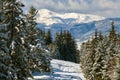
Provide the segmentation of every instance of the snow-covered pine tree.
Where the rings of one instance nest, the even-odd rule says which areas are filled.
[[[114,68],[113,76],[113,80],[120,80],[120,46],[118,46],[120,45],[116,46],[116,53],[117,51],[116,60],[116,64]]]
[[[82,44],[80,52],[80,63],[82,63],[82,66],[81,66],[83,70],[83,72],[84,72],[87,79],[89,79],[93,80],[94,78],[94,73],[92,69],[93,69],[93,65],[95,61],[95,59],[96,53],[95,55],[96,51],[97,50],[95,50],[98,44],[99,40],[99,36],[97,30],[96,30],[94,35],[92,39],[92,40],[86,42]]]
[[[3,0],[1,0],[0,3],[0,79],[3,80],[9,80],[7,79],[12,80],[16,78],[14,78],[15,76],[13,73],[15,72],[13,68],[12,67],[11,61],[11,57],[9,53],[10,50],[8,44],[7,44],[9,40],[9,35],[8,37],[9,31],[7,27],[8,24],[9,26],[9,23],[6,23],[5,20],[6,19],[4,6],[2,5],[5,5],[6,2]]]
[[[81,66],[85,75],[85,77],[89,80],[118,80],[120,79],[119,75],[120,77],[120,71],[119,69],[120,65],[119,61],[120,63],[120,56],[119,58],[120,50],[119,52],[120,48],[119,42],[120,40],[120,36],[117,34],[116,34],[113,23],[112,22],[112,27],[108,36],[104,37],[100,32],[98,36],[95,32],[95,35],[93,39],[87,42],[84,42],[81,47],[80,54],[80,60]]]
[[[10,24],[8,25],[7,26],[7,27],[9,31],[9,36],[8,45],[10,48],[8,49],[10,49],[9,53],[11,57],[12,66],[14,69],[16,73],[14,74],[16,75],[15,78],[19,80],[24,80],[28,78],[29,77],[31,77],[31,73],[29,67],[27,56],[25,48],[24,35],[25,37],[24,29],[25,25],[24,22],[25,24],[23,17],[22,18],[23,13],[22,8],[24,6],[20,1],[14,0],[4,0],[6,1],[5,6],[5,12],[6,20],[5,22]]]
[[[24,6],[20,1],[14,0],[1,0],[3,1],[2,4],[3,4],[2,9],[0,6],[0,65],[0,79],[5,80],[26,80],[29,78],[27,77],[32,77],[32,73],[31,68],[36,67],[35,70],[38,66],[42,65],[46,65],[41,68],[38,69],[45,69],[46,71],[50,71],[50,53],[45,46],[40,46],[42,42],[40,38],[39,37],[39,31],[36,31],[35,28],[36,23],[34,18],[35,14],[31,12],[29,16],[29,19],[31,19],[27,21],[25,17],[23,15],[22,7]],[[34,58],[36,60],[32,63],[34,64],[30,64],[30,60],[32,60],[33,62]],[[33,35],[27,34],[31,32],[28,32],[26,31],[32,31]],[[34,13],[34,8],[32,8],[32,9]],[[34,53],[32,56],[31,53]],[[32,37],[29,39],[27,38]]]
[[[3,35],[1,39],[4,44],[1,46],[4,46],[3,50],[5,51],[3,51],[1,49],[1,56],[5,56],[6,57],[1,60],[1,61],[7,65],[5,66],[9,65],[8,68],[3,65],[1,66],[4,67],[4,73],[3,78],[0,78],[6,80],[8,77],[9,79],[10,80],[14,80],[18,79],[23,80],[27,79],[30,73],[28,68],[26,67],[28,67],[27,62],[27,60],[25,56],[26,55],[24,45],[23,47],[24,42],[24,38],[23,40],[24,34],[22,32],[24,25],[24,20],[22,18],[22,7],[24,6],[20,1],[14,0],[3,0],[3,3],[4,5],[2,9],[3,11],[2,13],[3,17],[1,21],[2,21],[2,25],[4,33],[1,35]],[[7,47],[5,47],[6,45],[7,43]],[[8,51],[6,51],[4,50],[6,50]],[[8,61],[9,59],[9,63]],[[5,70],[6,69],[8,70]],[[11,70],[12,69],[14,70]]]
[[[89,72],[90,74],[92,67],[91,69],[92,63],[92,61],[90,60],[92,60],[89,55],[93,55],[92,54],[90,50],[91,50],[90,47],[91,49],[91,45],[90,41],[86,41],[88,42],[82,44],[80,52],[80,62],[82,65],[81,66],[82,70],[85,75],[86,80],[87,79],[92,79],[92,74],[90,76]],[[90,78],[90,77],[91,77],[91,78]]]
[[[111,74],[110,75],[111,80],[119,80],[120,78],[120,48],[119,41],[120,37],[117,33],[116,36],[116,40],[118,41],[112,42],[111,43],[110,49],[111,48],[110,50],[109,48],[109,52],[112,53],[111,57],[111,61],[110,59],[111,62],[110,71]]]
[[[110,79],[109,76],[108,70],[110,65],[109,60],[110,62],[110,56],[111,55],[107,54],[107,49],[109,46],[109,42],[108,38],[104,38],[103,40],[99,42],[97,47],[94,49],[96,50],[95,57],[95,61],[93,65],[93,71],[92,71],[94,75],[94,79],[99,80],[109,80]]]
[[[51,61],[50,53],[47,49],[47,48],[44,43],[45,43],[43,37],[44,39],[44,34],[43,36],[41,30],[37,30],[36,27],[36,21],[35,23],[36,18],[35,18],[37,11],[34,7],[31,7],[28,14],[26,16],[26,30],[25,28],[26,34],[25,39],[27,46],[26,45],[27,52],[29,56],[28,55],[29,59],[29,63],[31,67],[32,71],[37,71],[41,72],[50,71],[50,59]]]

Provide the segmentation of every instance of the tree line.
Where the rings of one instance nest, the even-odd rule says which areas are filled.
[[[62,31],[62,29],[60,32],[56,33],[54,41],[53,39],[52,39],[50,30],[48,30],[45,35],[45,40],[46,46],[47,44],[49,48],[52,53],[53,54],[51,54],[53,58],[62,60],[76,62],[77,64],[79,60],[77,59],[79,59],[78,54],[79,56],[79,53],[77,49],[76,43],[73,37],[69,31],[67,30]]]
[[[79,56],[80,56],[80,59],[81,67],[83,71],[83,73],[84,73],[87,80],[120,80],[120,34],[117,34],[115,30],[114,22],[112,22],[111,26],[111,30],[110,30],[108,35],[107,36],[103,36],[101,31],[99,32],[96,30],[94,35],[92,39],[87,41],[87,42],[82,43]]]

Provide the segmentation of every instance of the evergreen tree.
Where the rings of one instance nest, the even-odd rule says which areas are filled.
[[[72,36],[69,31],[65,31],[63,32],[61,31],[59,35],[57,32],[55,40],[56,44],[56,46],[57,46],[60,53],[60,59],[70,61],[77,62],[78,60],[76,59],[78,59],[77,55],[78,57],[78,51],[77,51],[75,42],[73,38],[72,37]]]
[[[37,38],[37,32],[35,28],[36,25],[35,18],[34,18],[37,12],[35,8],[34,7],[30,7],[29,13],[25,16],[25,22],[24,35],[25,33],[24,39],[26,44],[25,45],[27,55],[28,59],[29,69],[33,69],[38,68],[38,66],[34,67],[36,65],[37,65],[36,57],[37,59],[35,52],[36,47],[38,39]]]
[[[54,47],[54,50],[52,54],[54,59],[60,59],[60,53],[58,49],[58,47]]]
[[[16,75],[13,77],[19,80],[24,80],[28,78],[29,77],[31,77],[31,73],[29,69],[28,61],[27,60],[27,56],[25,48],[24,37],[25,36],[24,31],[24,25],[25,27],[24,23],[25,23],[22,16],[23,14],[22,7],[24,6],[20,1],[14,0],[6,0],[5,13],[6,18],[5,22],[6,24],[9,23],[9,25],[7,25],[7,27],[9,31],[9,36],[8,45],[10,50],[9,53],[11,57],[12,66],[14,69],[15,73],[12,74]]]
[[[27,77],[32,77],[32,70],[39,69],[39,71],[50,71],[50,52],[43,46],[40,38],[39,37],[39,30],[38,32],[35,28],[36,24],[35,19],[36,11],[37,10],[32,7],[26,17],[22,16],[24,15],[22,9],[23,5],[24,6],[20,1],[14,0],[3,0],[3,4],[2,10],[0,7],[0,65],[0,79],[5,80],[26,80],[29,78]],[[42,66],[44,67],[41,67]]]
[[[114,22],[112,22],[111,25],[111,29],[109,33],[109,36],[110,40],[115,40],[116,36],[115,27],[114,26]]]
[[[55,42],[56,48],[58,48],[60,55],[60,59],[64,60],[62,59],[64,59],[62,53],[63,49],[62,44],[63,46],[63,34],[61,30],[60,34],[58,33],[56,33]]]
[[[45,35],[45,44],[48,45],[52,44],[52,39],[50,30],[48,30],[48,31]]]
[[[117,35],[114,29],[114,26],[111,30],[109,35],[105,37],[101,34],[103,33],[99,33],[99,36],[97,32],[95,32],[95,36],[89,41],[82,44],[80,52],[80,63],[82,64],[81,67],[82,68],[85,75],[86,79],[91,80],[118,80],[120,79],[119,76],[119,71],[120,73],[119,68],[120,64],[119,63],[120,59],[118,55],[119,55],[119,49],[120,51],[119,47],[120,49],[119,40],[120,38],[118,34]]]
[[[43,31],[39,30],[36,30],[36,24],[35,19],[36,21],[35,16],[37,12],[35,8],[33,7],[31,7],[29,11],[29,14],[27,14],[26,19],[26,30],[25,28],[26,33],[26,37],[25,39],[28,46],[26,47],[28,55],[30,56],[28,56],[29,60],[29,63],[31,67],[30,67],[34,72],[34,70],[37,71],[41,72],[50,71],[50,62],[51,58],[50,57],[50,53],[45,46],[43,39],[44,38]],[[45,48],[47,51],[47,52],[44,50]]]
[[[12,73],[16,73],[15,72],[12,66],[11,59],[11,55],[9,53],[10,50],[8,44],[7,44],[9,40],[9,35],[8,37],[9,31],[7,27],[7,25],[9,24],[5,23],[5,18],[6,18],[5,14],[5,10],[4,7],[6,7],[2,5],[5,5],[6,1],[2,0],[0,2],[0,79],[5,80],[9,80],[7,79],[11,80],[16,79],[12,77],[15,77],[15,74]]]
[[[114,80],[120,80],[120,49],[118,47],[117,50],[118,54],[116,56],[116,65],[114,70],[113,79]],[[119,50],[118,51],[118,49],[119,49]]]
[[[93,76],[91,72],[92,70],[93,62],[93,58],[92,57],[94,56],[92,51],[91,50],[91,42],[89,41],[83,44],[82,45],[80,52],[80,63],[82,64],[81,67],[82,68],[84,73],[85,73],[85,77],[88,79],[92,79],[91,80],[93,79]],[[82,57],[81,58],[81,56],[82,56]]]
[[[21,2],[14,0],[4,0],[4,4],[3,8],[4,10],[3,14],[5,18],[3,21],[3,24],[7,25],[6,26],[7,33],[6,31],[7,36],[6,34],[6,36],[10,39],[5,43],[7,43],[7,47],[9,47],[9,51],[7,53],[10,57],[9,56],[10,61],[11,62],[7,64],[12,65],[8,67],[10,68],[11,66],[11,70],[13,67],[14,71],[6,71],[6,73],[8,73],[12,75],[13,76],[8,76],[8,74],[5,74],[7,78],[10,77],[12,77],[8,80],[24,79],[28,79],[27,78],[29,75],[30,74],[23,70],[29,70],[25,67],[28,65],[26,63],[28,62],[25,61],[25,57],[22,57],[25,55],[24,50],[24,46],[21,44],[25,44],[22,42],[24,42],[22,38],[20,38],[24,35],[21,35],[22,30],[24,21],[23,20],[20,16],[22,16],[22,12],[21,7],[23,7],[23,4]],[[27,65],[24,65],[23,67],[23,63],[24,64],[26,64]],[[6,77],[2,78],[0,79],[6,79],[4,78]],[[5,57],[7,57],[6,55]]]
[[[101,31],[100,30],[98,37],[100,41],[104,39],[104,36],[103,36]]]

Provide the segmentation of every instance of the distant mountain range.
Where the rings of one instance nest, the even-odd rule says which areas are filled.
[[[115,23],[115,30],[116,28],[117,32],[120,32],[120,18],[106,18],[94,15],[85,14],[75,13],[58,13],[51,11],[50,11],[46,9],[42,9],[38,11],[37,18],[37,23],[38,23],[37,27],[39,27],[39,28],[47,30],[50,29],[52,33],[53,38],[54,37],[56,32],[60,32],[62,30],[69,30],[72,34],[76,40],[80,41],[80,42],[91,38],[93,35],[95,31],[96,28],[99,31],[103,32],[103,34],[107,35],[111,27],[111,21],[114,21]]]

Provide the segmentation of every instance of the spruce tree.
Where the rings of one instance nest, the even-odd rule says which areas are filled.
[[[0,18],[2,26],[0,27],[4,27],[4,28],[0,30],[0,31],[4,31],[3,35],[1,37],[2,42],[4,42],[0,45],[5,47],[3,48],[3,50],[1,46],[2,51],[1,49],[2,54],[1,52],[1,57],[5,57],[3,58],[1,58],[2,64],[1,62],[3,69],[3,73],[0,74],[2,74],[1,79],[7,80],[9,77],[9,80],[14,80],[19,79],[17,80],[21,79],[23,80],[28,78],[29,74],[29,69],[27,69],[27,64],[26,57],[23,57],[26,55],[24,45],[23,47],[24,41],[23,36],[25,35],[21,33],[23,32],[24,20],[22,18],[22,11],[21,7],[23,7],[23,4],[21,2],[14,0],[4,0],[3,2],[4,6],[2,6],[2,12],[1,14],[3,15],[2,18]],[[23,65],[24,64],[26,65]]]
[[[117,50],[118,54],[116,56],[116,65],[114,69],[113,80],[120,80],[120,50],[118,47],[119,50]]]
[[[101,31],[100,31],[98,36],[99,40],[100,41],[104,39],[104,37]]]
[[[2,5],[5,5],[6,1],[2,0],[0,2],[0,79],[3,80],[9,80],[7,79],[12,80],[16,78],[14,78],[15,76],[14,72],[15,74],[15,72],[12,66],[11,59],[11,55],[9,53],[10,50],[8,44],[9,38],[8,33],[9,35],[9,31],[7,27],[8,24],[5,23],[5,18],[6,18],[5,14],[5,10],[4,7],[6,7]]]
[[[9,53],[11,57],[11,60],[12,66],[14,69],[15,73],[12,73],[16,76],[14,78],[18,79],[19,80],[24,80],[28,78],[29,77],[31,77],[31,73],[28,67],[29,67],[28,62],[27,56],[25,48],[24,37],[25,36],[24,31],[24,25],[25,27],[24,23],[25,23],[22,16],[23,14],[22,7],[24,6],[20,1],[14,0],[6,0],[5,13],[6,18],[5,22],[6,24],[9,23],[9,25],[7,25],[7,27],[9,31],[9,36],[8,45],[10,50]]]
[[[45,44],[48,45],[52,44],[52,38],[50,30],[48,30],[48,31],[45,35]]]
[[[114,26],[114,22],[112,22],[111,25],[111,29],[109,33],[109,36],[110,40],[115,40],[116,36],[115,27]]]
[[[63,32],[61,31],[59,35],[57,32],[55,40],[56,43],[56,47],[57,46],[60,53],[60,59],[68,61],[77,62],[78,62],[78,59],[77,55],[78,57],[78,52],[76,48],[76,44],[74,39],[70,33],[69,31],[65,31]]]
[[[63,60],[64,60],[62,53],[63,51],[63,46],[62,48],[63,42],[63,32],[61,31],[60,33],[56,33],[55,42],[56,48],[58,48],[60,55],[60,59]]]
[[[41,72],[50,71],[50,62],[51,58],[50,57],[50,53],[45,46],[43,39],[44,37],[43,32],[41,30],[37,30],[36,27],[37,23],[35,22],[36,18],[35,18],[37,11],[34,7],[31,7],[29,11],[29,14],[26,15],[26,30],[25,28],[26,33],[25,40],[28,46],[26,46],[28,56],[29,60],[29,65],[32,67],[29,67],[33,70],[31,71],[37,71]],[[46,50],[46,51],[44,50],[45,48]]]
[[[80,58],[81,68],[82,68],[85,75],[86,79],[91,80],[118,80],[120,79],[119,74],[120,76],[120,69],[119,71],[120,63],[120,59],[119,55],[120,51],[119,52],[120,48],[119,50],[120,47],[119,42],[120,38],[118,34],[117,35],[114,28],[114,24],[112,22],[112,28],[108,36],[104,37],[101,33],[97,34],[99,33],[95,32],[95,36],[90,40],[86,42],[83,43],[81,47],[80,54]]]
[[[1,9],[0,7],[0,65],[0,79],[3,80],[26,80],[29,78],[27,77],[32,77],[32,71],[36,69],[39,69],[39,71],[43,70],[50,71],[50,53],[45,46],[41,46],[42,44],[41,38],[39,36],[39,30],[38,32],[35,28],[36,24],[35,19],[36,11],[37,10],[32,7],[29,12],[25,17],[23,13],[22,8],[24,6],[20,1],[14,0],[1,0],[3,1],[2,3],[3,5]],[[40,66],[42,65],[43,67]]]

